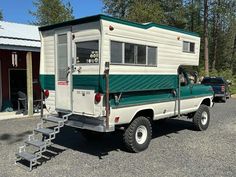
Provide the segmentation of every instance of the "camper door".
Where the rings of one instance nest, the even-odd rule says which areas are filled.
[[[72,103],[71,97],[72,91],[72,85],[71,62],[72,64],[71,57],[71,30],[69,29],[63,29],[65,30],[56,31],[55,34],[55,42],[56,70],[56,78],[55,82],[56,90],[56,109],[59,110],[71,111]]]

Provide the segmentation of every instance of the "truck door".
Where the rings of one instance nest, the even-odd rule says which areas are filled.
[[[56,99],[55,103],[56,109],[57,110],[71,111],[72,103],[71,99],[72,89],[71,65],[72,61],[71,60],[71,33],[70,29],[62,29],[64,30],[56,31],[55,34],[55,61],[56,69],[55,74],[56,72],[55,81]]]

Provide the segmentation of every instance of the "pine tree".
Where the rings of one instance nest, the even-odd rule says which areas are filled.
[[[125,19],[127,17],[127,13],[129,10],[129,9],[133,2],[133,0],[103,0],[104,7],[103,8],[105,13],[112,15],[114,17]]]
[[[73,13],[73,9],[68,1],[67,5],[63,3],[62,0],[35,0],[32,4],[36,7],[36,11],[35,12],[31,11],[28,12],[36,18],[36,19],[33,23],[33,24],[40,25],[48,25],[57,23],[74,19]]]
[[[165,18],[163,9],[161,7],[159,2],[158,1],[148,0],[145,1],[141,0],[135,0],[131,5],[128,12],[127,13],[127,17],[125,18],[131,21],[140,22],[138,23],[152,22],[161,24],[165,23]]]

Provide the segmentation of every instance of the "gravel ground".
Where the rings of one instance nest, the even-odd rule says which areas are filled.
[[[105,177],[118,176],[136,177],[141,176],[182,177],[186,176],[193,177],[193,176],[204,177],[223,176],[236,177],[236,99],[229,99],[226,104],[220,103],[216,104],[211,110],[211,122],[207,131],[199,132],[193,130],[193,126],[190,120],[182,119],[174,119],[168,120],[164,123],[157,120],[153,129],[153,138],[148,149],[145,151],[137,154],[126,152],[122,144],[122,140],[119,134],[108,134],[100,141],[88,142],[77,132],[73,129],[68,127],[63,128],[63,130],[58,136],[55,142],[54,150],[59,154],[54,156],[51,159],[39,166],[30,173],[14,165],[14,155],[18,148],[31,132],[35,126],[39,119],[29,119],[25,118],[0,121],[0,177],[39,177],[50,177],[55,176],[59,177],[92,176],[101,176]]]

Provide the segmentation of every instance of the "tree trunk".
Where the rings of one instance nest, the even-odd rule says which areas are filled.
[[[213,70],[216,69],[217,52],[218,39],[217,34],[218,36],[218,23],[217,14],[214,14],[213,23],[213,42],[214,46],[213,49],[213,53],[212,68]]]
[[[233,72],[233,74],[236,74],[236,63],[235,65],[236,59],[236,36],[235,34],[233,49],[232,55],[232,59],[231,62],[232,60],[231,65],[232,68],[231,68]]]
[[[204,51],[205,67],[205,75],[208,76],[209,76],[209,55],[208,40],[208,0],[204,0]]]
[[[194,9],[195,11],[194,6],[194,0],[192,0],[191,3],[191,30],[193,33],[194,29]]]

